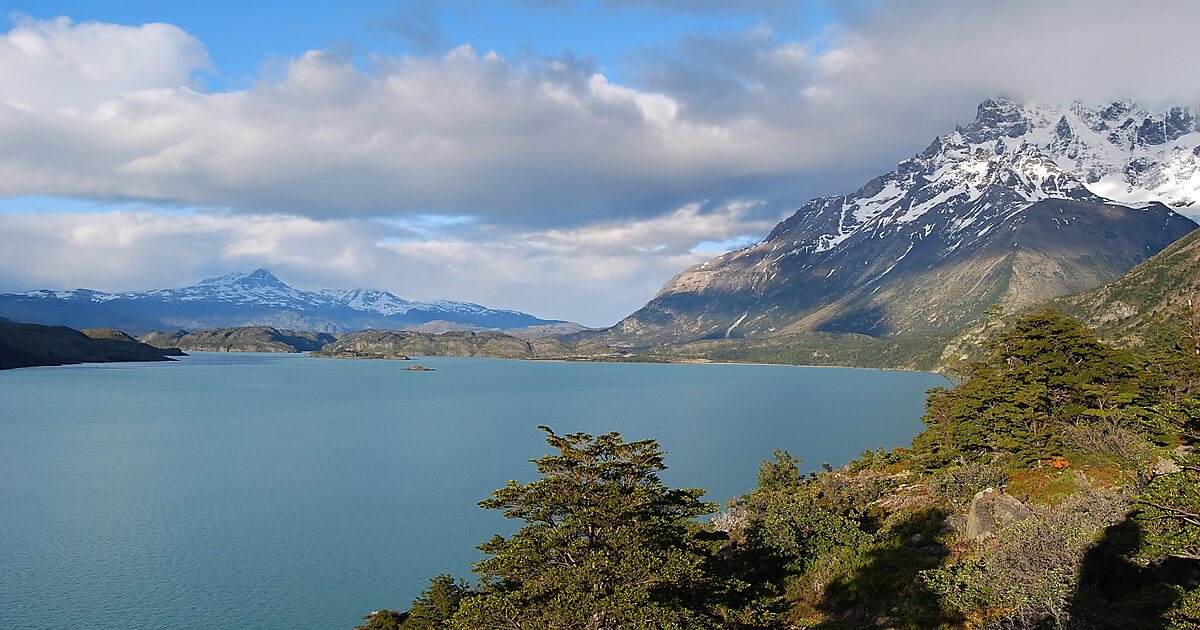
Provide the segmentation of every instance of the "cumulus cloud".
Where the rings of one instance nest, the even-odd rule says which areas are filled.
[[[135,27],[24,20],[0,40],[0,76],[6,84],[0,109],[0,194],[135,199],[254,213],[280,212],[320,217],[466,213],[513,225],[565,227],[611,217],[648,217],[699,199],[762,198],[774,214],[817,193],[837,192],[922,147],[934,135],[971,115],[974,102],[997,93],[1054,99],[1087,98],[1195,99],[1200,66],[1177,61],[1195,58],[1200,49],[1188,26],[1200,19],[1197,3],[1160,3],[1153,11],[1114,2],[941,3],[909,0],[884,3],[839,26],[816,42],[779,41],[769,29],[684,40],[670,50],[646,51],[644,65],[630,84],[615,84],[588,64],[569,58],[518,63],[464,45],[438,57],[374,58],[365,70],[338,56],[315,51],[290,60],[281,74],[244,90],[207,93],[189,87],[188,74],[208,63],[201,44],[172,25]],[[1128,28],[1149,13],[1171,16],[1149,28]]]
[[[198,40],[174,25],[157,23],[134,26],[98,23],[74,24],[67,16],[43,21],[18,16],[15,26],[0,40],[0,94],[8,106],[28,110],[86,110],[107,99],[146,89],[187,86],[194,71],[212,68],[206,49]]]
[[[227,207],[242,212],[283,212],[320,216],[378,216],[434,212],[472,213],[519,223],[572,223],[604,213],[653,214],[684,198],[702,198],[725,173],[743,173],[742,160],[752,160],[752,144],[730,145],[728,128],[678,121],[671,99],[611,84],[602,76],[556,60],[536,69],[517,68],[494,54],[481,54],[466,45],[438,58],[378,59],[373,73],[360,72],[344,59],[314,51],[292,61],[282,80],[262,84],[248,91],[204,94],[182,86],[146,89],[111,99],[86,112],[0,108],[0,173],[0,195],[54,194],[98,198],[132,198],[197,206]]]
[[[705,210],[695,203],[652,219],[606,222],[583,228],[513,231],[499,226],[462,222],[451,230],[430,228],[444,221],[320,220],[299,216],[216,213],[167,214],[144,210],[119,210],[96,213],[0,214],[0,291],[80,287],[117,291],[183,286],[205,277],[265,266],[295,286],[310,288],[348,288],[354,286],[385,289],[414,300],[460,299],[598,326],[610,324],[639,307],[668,276],[722,252],[703,246],[708,239],[738,239],[770,229],[771,222],[751,218],[752,203],[736,203]]]

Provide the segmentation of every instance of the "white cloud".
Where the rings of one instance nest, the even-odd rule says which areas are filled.
[[[42,21],[19,17],[15,25],[0,41],[0,95],[8,104],[25,109],[90,109],[104,100],[147,89],[188,86],[192,72],[210,68],[210,60],[202,44],[177,26],[159,23],[132,26],[98,23],[73,24],[67,16]]]
[[[1041,98],[1195,98],[1200,85],[1200,65],[1185,63],[1200,52],[1189,25],[1200,20],[1200,3],[1159,3],[1151,10],[1116,2],[941,3],[908,0],[883,3],[813,42],[778,41],[768,27],[720,37],[691,37],[672,50],[649,55],[638,81],[623,85],[570,58],[521,65],[465,45],[439,57],[376,57],[366,70],[341,57],[314,50],[289,61],[279,75],[245,90],[205,93],[189,87],[189,74],[209,62],[201,44],[173,25],[136,26],[23,20],[0,40],[0,195],[59,195],[92,198],[126,198],[254,213],[286,213],[321,217],[467,213],[510,225],[569,227],[609,217],[653,216],[698,199],[766,198],[771,214],[798,205],[814,193],[838,192],[923,147],[933,135],[970,116],[977,100],[1002,92]],[[1130,29],[1150,13],[1171,18]]]
[[[227,207],[245,213],[278,212],[323,216],[381,216],[433,212],[471,213],[516,223],[575,223],[615,209],[633,214],[661,213],[664,202],[689,197],[751,158],[749,143],[731,153],[728,138],[712,125],[694,126],[675,118],[671,99],[609,84],[603,77],[572,66],[562,70],[517,68],[493,54],[482,55],[465,45],[440,58],[377,59],[374,72],[364,73],[345,60],[314,51],[292,60],[283,77],[245,91],[205,94],[183,87],[135,91],[79,111],[0,107],[0,194],[127,198],[192,206]]]

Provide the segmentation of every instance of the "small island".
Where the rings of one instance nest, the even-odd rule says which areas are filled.
[[[412,371],[429,372],[436,371],[435,369],[419,365],[413,365],[404,368],[405,371]]]

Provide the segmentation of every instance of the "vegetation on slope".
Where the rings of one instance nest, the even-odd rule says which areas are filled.
[[[924,420],[926,428],[908,449],[867,452],[841,469],[803,475],[799,462],[783,451],[760,466],[758,487],[705,524],[693,518],[713,508],[701,502],[701,491],[666,489],[657,478],[663,455],[653,441],[625,443],[616,435],[547,435],[557,454],[536,461],[543,478],[529,484],[510,483],[481,504],[525,523],[511,538],[497,537],[479,547],[489,556],[474,567],[479,582],[472,586],[440,575],[407,611],[382,611],[368,615],[362,628],[821,628],[1052,627],[1192,628],[1200,622],[1200,459],[1193,448],[1200,437],[1200,338],[1183,325],[1161,326],[1142,355],[1109,345],[1057,311],[1038,311],[995,335],[959,385],[932,390]]]
[[[1179,240],[1163,251],[1136,267],[1120,279],[1097,289],[1058,300],[1055,305],[1068,315],[1095,329],[1102,338],[1122,343],[1142,345],[1146,342],[1145,336],[1162,318],[1168,318],[1182,310],[1190,310],[1188,325],[1192,327],[1200,326],[1197,315],[1200,311],[1200,229]]]
[[[682,361],[698,361],[856,367],[929,371],[936,367],[947,338],[939,337],[907,337],[882,339],[860,334],[811,332],[768,337],[704,340],[681,344],[657,346],[647,350],[631,353],[629,358],[639,360]]]
[[[1193,334],[1200,334],[1200,230],[1195,230],[1136,267],[1124,276],[1108,284],[1080,294],[1058,298],[1043,306],[1056,308],[1094,330],[1101,339],[1121,346],[1144,348],[1169,319],[1189,328]],[[1030,310],[1006,310],[993,306],[976,321],[958,332],[944,345],[945,349],[938,363],[938,369],[953,372],[961,368],[963,362],[979,355],[987,338]]]
[[[180,330],[172,332],[153,332],[142,336],[141,341],[162,348],[179,348],[183,350],[233,352],[282,352],[291,353],[317,350],[337,339],[334,335],[327,333],[278,329],[268,326],[243,326],[227,328],[202,330],[191,332]]]
[[[1032,305],[1028,299],[1016,300],[1007,310],[994,306],[981,314],[956,316],[971,323],[954,333],[937,336],[908,335],[880,337],[848,333],[801,332],[748,338],[710,339],[631,350],[626,360],[743,362],[927,370],[958,374],[965,368],[964,362],[979,357],[986,339],[1019,317],[1049,305],[1093,328],[1102,339],[1125,346],[1143,346],[1162,320],[1190,308],[1190,326],[1200,329],[1200,230],[1193,231],[1113,282],[1087,292]],[[944,304],[935,308],[917,308],[916,313],[939,313],[946,308]],[[910,286],[900,293],[913,294],[927,289]],[[946,283],[935,284],[940,292]],[[1024,274],[1037,279],[1040,274]]]
[[[431,356],[484,357],[510,359],[587,359],[606,358],[614,351],[607,346],[596,342],[567,343],[553,338],[536,338],[526,339],[496,331],[451,331],[438,334],[412,331],[366,330],[345,335],[310,355],[315,357],[383,359],[413,356]]]

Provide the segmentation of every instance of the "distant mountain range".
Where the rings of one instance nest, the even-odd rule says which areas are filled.
[[[569,332],[583,327],[559,320],[545,320],[520,311],[491,309],[477,304],[454,301],[419,302],[403,299],[389,292],[365,289],[306,291],[290,287],[264,268],[248,273],[236,273],[210,278],[189,287],[138,292],[108,293],[84,289],[63,291],[41,290],[12,294],[0,294],[0,315],[14,320],[79,328],[113,327],[137,334],[153,331],[212,329],[236,326],[263,326],[336,333],[376,328],[383,329],[431,328],[442,329],[521,329],[532,327]]]
[[[935,139],[927,149],[849,194],[811,200],[758,243],[691,267],[668,282],[649,303],[613,327],[582,336],[614,344],[640,346],[707,339],[763,337],[801,333],[859,333],[879,337],[942,335],[963,328],[994,302],[1018,309],[1058,296],[1087,290],[1112,280],[1198,227],[1172,209],[1197,208],[1200,196],[1200,115],[1195,108],[1175,107],[1150,110],[1125,101],[1092,108],[1077,103],[1064,107],[1034,106],[1007,100],[986,100],[979,106],[974,122]]]

